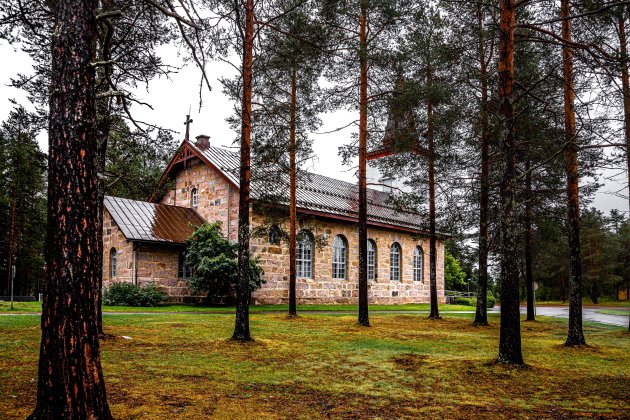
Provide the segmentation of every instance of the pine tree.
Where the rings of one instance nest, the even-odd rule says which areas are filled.
[[[499,254],[501,274],[501,317],[499,351],[498,361],[502,363],[522,365],[523,361],[521,349],[520,321],[518,287],[519,281],[518,265],[514,257],[517,253],[517,226],[515,214],[516,186],[516,147],[514,135],[514,37],[516,17],[516,3],[512,0],[500,0],[499,55],[498,69],[499,73],[499,94],[503,133],[502,148],[504,168],[501,185],[501,243],[499,249]]]
[[[258,197],[258,204],[267,216],[264,225],[257,228],[255,234],[268,236],[271,229],[277,229],[289,243],[289,317],[297,316],[297,299],[296,244],[298,216],[297,211],[297,183],[309,175],[300,170],[301,163],[312,155],[311,142],[308,135],[320,126],[318,113],[321,109],[320,90],[317,82],[322,70],[322,56],[325,52],[326,31],[322,23],[322,12],[315,1],[289,0],[281,3],[280,18],[274,21],[274,30],[268,31],[261,41],[260,51],[254,66],[255,80],[254,95],[259,106],[254,112],[254,118],[257,123],[253,128],[255,139],[253,146],[254,156],[254,166],[253,182],[261,184],[274,185],[273,189],[268,188]],[[288,235],[279,228],[288,218],[289,224]],[[287,216],[285,204],[287,194],[289,211]]]
[[[12,266],[16,266],[16,276],[14,284],[15,295],[33,294],[37,289],[33,286],[34,280],[43,274],[43,261],[41,257],[41,249],[43,248],[45,219],[42,209],[46,186],[45,181],[46,157],[40,150],[35,138],[39,130],[34,124],[34,116],[30,114],[22,107],[17,107],[11,113],[0,129],[0,199],[0,219],[2,228],[0,232],[6,233],[6,237],[0,239],[1,244],[0,259],[4,276],[0,293],[6,295],[10,293]]]
[[[40,353],[37,404],[30,418],[93,418],[106,419],[112,417],[108,406],[100,359],[96,304],[98,288],[99,259],[97,255],[98,208],[92,204],[97,200],[97,187],[95,126],[96,116],[95,79],[91,64],[95,55],[97,1],[76,2],[60,0],[56,6],[56,22],[52,40],[51,90],[49,122],[50,156],[49,161],[48,210],[48,232],[46,244],[46,283],[42,313],[42,337]]]
[[[330,23],[334,26],[337,37],[330,42],[338,44],[337,50],[330,61],[327,77],[337,85],[329,91],[331,105],[335,107],[343,107],[358,111],[358,134],[351,145],[346,145],[341,149],[346,161],[358,156],[357,186],[358,210],[359,272],[359,300],[358,325],[369,326],[367,267],[367,227],[368,223],[367,210],[367,152],[371,134],[380,132],[377,128],[383,121],[383,112],[397,75],[396,69],[391,66],[394,51],[398,48],[395,32],[404,24],[404,18],[410,9],[409,3],[403,0],[391,1],[380,0],[374,1],[356,0],[342,3],[330,3],[333,18]],[[350,96],[349,92],[358,93],[358,97]]]

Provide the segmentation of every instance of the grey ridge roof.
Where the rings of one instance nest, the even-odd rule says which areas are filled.
[[[104,200],[104,205],[124,235],[127,240],[135,241],[183,244],[194,231],[193,226],[199,226],[205,222],[194,210],[188,208],[106,196]]]
[[[297,204],[299,211],[306,212],[323,213],[353,221],[358,218],[358,189],[357,185],[318,174],[308,173],[303,179],[299,179],[297,184]],[[382,225],[399,227],[408,230],[419,232],[425,231],[425,227],[421,222],[421,216],[417,213],[399,210],[393,205],[388,203],[389,194],[375,189],[367,188],[368,210],[368,222],[373,225]],[[192,142],[185,142],[191,149],[222,172],[225,177],[238,188],[239,182],[239,169],[240,161],[238,153],[222,148],[210,146],[204,149],[199,148]],[[282,185],[273,186],[265,182],[252,181],[251,190],[251,198],[256,199],[261,197],[264,192],[273,192],[286,198],[284,204],[288,204],[288,191],[284,191],[289,183],[287,173]]]

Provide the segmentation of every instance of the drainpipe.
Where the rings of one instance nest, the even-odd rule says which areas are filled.
[[[137,252],[135,248],[135,242],[132,242],[132,284],[137,285]]]
[[[227,204],[227,236],[228,242],[230,239],[230,210],[231,186],[232,185],[228,184]]]

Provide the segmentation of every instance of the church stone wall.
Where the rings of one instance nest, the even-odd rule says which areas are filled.
[[[136,281],[138,285],[153,283],[159,285],[161,290],[168,296],[168,300],[174,302],[193,300],[199,300],[201,296],[191,296],[187,281],[178,277],[179,254],[182,248],[165,245],[142,243],[127,241],[122,232],[107,210],[104,211],[103,254],[104,269],[103,274],[103,286],[107,287],[114,282],[133,282],[133,252],[136,251]],[[117,271],[116,276],[112,277],[111,268],[111,249],[116,248],[117,256]]]
[[[223,234],[232,241],[238,241],[238,191],[220,174],[196,157],[187,162],[187,167],[176,174],[175,189],[168,192],[162,200],[163,204],[174,205],[191,208],[191,192],[196,187],[198,191],[198,205],[196,210],[209,224],[219,220],[222,224]]]
[[[113,282],[132,282],[133,276],[133,272],[132,267],[133,263],[133,246],[131,242],[127,241],[122,232],[107,210],[104,208],[103,215],[103,286],[106,287]],[[116,249],[117,259],[116,277],[112,277],[111,264],[111,253],[112,249]]]
[[[414,241],[410,233],[389,229],[372,227],[368,231],[368,237],[377,242],[377,279],[368,281],[368,295],[371,303],[389,304],[429,302],[429,237]],[[315,248],[313,262],[313,279],[298,279],[297,284],[298,303],[358,303],[358,238],[357,225],[353,223],[321,218],[315,218],[310,230],[317,237],[326,237],[326,243],[322,248]],[[188,161],[187,167],[176,174],[175,188],[162,199],[163,204],[192,207],[191,192],[193,188],[198,188],[198,204],[196,211],[208,222],[221,221],[224,235],[234,242],[238,240],[238,191],[220,174],[197,158]],[[138,283],[156,282],[167,292],[171,301],[197,300],[200,296],[191,296],[185,280],[178,278],[178,249],[159,245],[137,244],[137,275]],[[252,253],[260,258],[260,263],[264,269],[266,284],[252,295],[254,303],[287,303],[288,297],[289,250],[286,243],[276,246],[269,244],[266,238],[251,238]],[[104,285],[113,281],[132,281],[132,244],[126,240],[109,215],[105,210],[104,241]],[[347,280],[332,279],[332,241],[337,234],[344,235],[348,243]],[[393,241],[400,243],[402,251],[401,281],[389,281],[389,252]],[[440,302],[444,302],[444,246],[442,241],[437,242],[437,275],[438,295]],[[413,253],[416,245],[421,245],[423,252],[423,279],[420,283],[413,280]],[[118,254],[118,275],[113,279],[109,276],[110,252],[111,247],[116,247]],[[252,229],[262,223],[262,216],[252,211]]]
[[[414,240],[410,233],[381,228],[368,228],[368,237],[376,242],[376,280],[368,280],[368,295],[370,303],[377,304],[426,303],[430,300],[429,275],[429,239]],[[358,233],[356,224],[326,219],[317,219],[309,229],[315,237],[326,237],[326,244],[320,248],[315,248],[313,259],[313,279],[298,278],[296,290],[298,302],[302,304],[317,303],[358,303]],[[279,247],[269,244],[266,238],[254,238],[252,242],[252,249],[265,271],[266,284],[252,295],[255,303],[288,303],[289,245],[283,242]],[[332,278],[332,242],[335,236],[341,234],[346,238],[348,245],[347,275],[345,280]],[[401,281],[390,281],[390,246],[397,241],[402,247]],[[437,242],[437,285],[439,302],[444,303],[444,246],[442,241]],[[413,261],[414,249],[419,244],[423,251],[423,274],[421,282],[413,280]],[[254,224],[261,223],[260,216],[254,215]]]

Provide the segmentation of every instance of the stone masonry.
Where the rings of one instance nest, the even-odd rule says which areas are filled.
[[[299,278],[297,285],[298,303],[356,303],[358,299],[358,235],[357,224],[325,217],[316,217],[309,229],[314,236],[325,239],[325,246],[313,249],[313,278]],[[376,242],[376,280],[369,281],[368,290],[370,302],[384,304],[429,302],[429,237],[413,238],[411,233],[393,228],[369,227],[368,236]],[[178,258],[181,248],[158,244],[133,244],[126,240],[109,214],[105,210],[104,227],[104,284],[114,281],[132,281],[132,258],[134,248],[137,254],[136,265],[138,284],[154,282],[162,286],[172,302],[197,298],[190,295],[186,280],[178,278]],[[238,240],[238,190],[217,170],[195,157],[187,162],[186,167],[175,174],[175,187],[162,198],[162,204],[192,207],[191,194],[194,187],[198,189],[198,205],[195,210],[208,222],[221,221],[224,235],[232,241]],[[252,295],[254,303],[287,303],[288,297],[289,250],[286,243],[276,246],[269,244],[266,238],[251,238],[252,255],[258,256],[265,273],[266,284]],[[345,280],[332,279],[332,240],[341,233],[348,242],[347,275]],[[401,281],[390,281],[390,248],[393,242],[399,243],[402,250]],[[444,302],[444,243],[438,239],[437,250],[437,284],[439,301]],[[423,251],[423,270],[422,281],[413,281],[413,257],[415,245],[420,245]],[[110,276],[110,251],[113,246],[118,251],[118,272],[115,279]],[[253,206],[252,228],[261,224],[262,218]]]
[[[103,280],[104,289],[114,282],[133,282],[133,252],[136,251],[136,284],[141,285],[152,283],[157,284],[167,294],[169,301],[198,300],[201,296],[191,296],[187,280],[178,278],[179,253],[184,249],[180,246],[145,243],[127,241],[122,232],[105,208],[104,213],[103,259],[104,263]],[[116,249],[117,257],[117,271],[116,276],[112,278],[111,265],[111,250]]]
[[[417,303],[429,301],[429,242],[427,237],[415,241],[411,234],[383,228],[368,228],[368,237],[376,242],[376,279],[368,281],[368,293],[369,301],[374,304]],[[297,282],[297,297],[299,303],[358,303],[358,233],[356,224],[333,220],[318,219],[308,230],[316,237],[323,237],[326,243],[322,248],[315,247],[313,257],[313,278],[300,278]],[[257,303],[288,303],[288,293],[289,249],[286,243],[276,246],[269,244],[264,237],[252,240],[252,252],[260,258],[260,263],[265,271],[266,284],[252,295]],[[347,275],[345,280],[332,279],[332,241],[336,235],[344,235],[348,244]],[[396,241],[402,248],[401,281],[390,281],[390,247]],[[439,240],[437,250],[437,285],[440,302],[444,302],[444,244]],[[422,281],[413,281],[413,262],[414,248],[419,244],[423,251],[423,270]],[[261,223],[260,217],[254,215],[254,225]]]
[[[177,174],[174,189],[168,192],[160,203],[191,208],[191,192],[196,187],[198,191],[198,205],[196,210],[204,219],[211,223],[217,221],[221,222],[224,235],[232,241],[238,240],[238,206],[239,202],[238,191],[217,171],[205,164],[199,158],[194,158],[187,162],[187,167]]]

